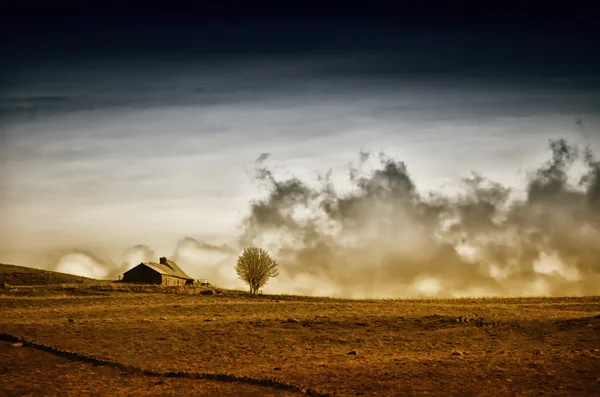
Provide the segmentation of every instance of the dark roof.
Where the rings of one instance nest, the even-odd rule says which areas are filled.
[[[174,262],[169,260],[165,260],[167,264],[163,264],[154,262],[143,262],[139,265],[144,265],[158,272],[158,273],[176,277],[187,279],[193,279],[189,276]]]

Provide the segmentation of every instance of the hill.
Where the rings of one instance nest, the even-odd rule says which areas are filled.
[[[69,274],[21,266],[6,264],[0,264],[0,285],[4,285],[5,283],[11,286],[23,286],[61,284],[69,283],[70,284],[97,281],[97,280]]]

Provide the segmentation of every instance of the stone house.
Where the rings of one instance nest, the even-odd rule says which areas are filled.
[[[122,280],[123,282],[149,284],[157,284],[170,286],[185,285],[189,285],[194,283],[194,279],[190,277],[174,262],[164,257],[160,257],[158,263],[154,262],[143,262],[124,273]]]

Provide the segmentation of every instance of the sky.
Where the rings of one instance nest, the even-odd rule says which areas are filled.
[[[226,287],[244,288],[233,272],[235,257],[245,244],[262,243],[281,259],[282,276],[265,287],[265,291],[360,297],[467,294],[556,294],[563,281],[574,284],[571,294],[598,293],[592,286],[580,286],[583,265],[549,244],[530,261],[542,262],[540,274],[560,268],[558,279],[519,277],[498,287],[499,275],[479,279],[455,269],[457,283],[444,285],[447,270],[419,265],[423,272],[404,271],[407,262],[368,258],[358,263],[332,255],[315,267],[300,260],[299,229],[279,226],[275,231],[256,214],[262,199],[275,213],[278,188],[295,178],[318,192],[319,177],[331,170],[331,179],[340,194],[352,194],[358,186],[350,176],[354,166],[370,166],[370,179],[388,162],[374,160],[379,152],[404,163],[421,201],[431,192],[452,198],[464,191],[464,179],[476,172],[527,198],[535,171],[553,157],[548,142],[562,138],[581,149],[600,150],[600,59],[596,47],[598,30],[587,10],[555,10],[533,14],[525,10],[464,10],[459,7],[433,12],[391,9],[356,9],[228,10],[213,8],[184,13],[148,12],[143,15],[91,12],[19,14],[3,25],[8,61],[4,63],[0,91],[0,262],[52,269],[100,278],[113,277],[138,261],[167,255],[181,262],[192,277],[209,278]],[[382,238],[383,222],[351,231],[355,237],[375,233],[379,245],[362,248],[388,254],[396,242],[410,238],[401,232],[417,221],[392,217],[397,226]],[[587,171],[582,156],[568,173],[573,182]],[[596,240],[580,247],[583,258],[598,247]],[[584,275],[599,276],[600,267],[586,263]],[[413,243],[416,247],[436,233],[430,230]],[[366,275],[371,278],[368,289],[359,282]],[[369,212],[382,201],[369,201]],[[295,202],[312,216],[310,206]],[[336,250],[347,246],[336,240]],[[297,256],[285,257],[291,248]],[[348,271],[356,277],[339,277]]]

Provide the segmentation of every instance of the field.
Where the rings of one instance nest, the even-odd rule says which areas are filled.
[[[0,396],[94,395],[153,396],[171,395],[276,396],[316,395],[325,396],[367,396],[442,395],[481,396],[550,395],[577,396],[600,395],[600,297],[563,298],[427,300],[349,300],[287,296],[253,296],[226,291],[205,296],[198,290],[152,288],[132,289],[110,284],[85,284],[28,290],[0,289]]]

